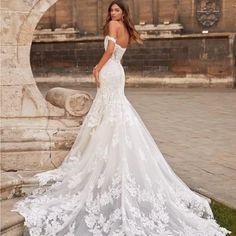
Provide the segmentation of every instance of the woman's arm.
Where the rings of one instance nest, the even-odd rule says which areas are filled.
[[[98,72],[102,69],[103,66],[111,57],[115,47],[115,43],[113,41],[109,40],[108,39],[108,44],[107,48],[99,62],[95,67]],[[110,21],[109,24],[109,36],[114,37],[112,38],[117,38],[117,34],[119,26],[119,23],[115,21]]]

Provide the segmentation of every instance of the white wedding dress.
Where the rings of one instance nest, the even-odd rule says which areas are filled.
[[[114,38],[106,36],[104,42],[105,50],[109,39],[115,43],[115,48],[112,56],[103,67],[100,72],[99,77],[101,83],[89,112],[85,118],[74,144],[60,167],[56,169],[40,173],[34,176],[40,181],[40,185],[24,199],[18,201],[12,211],[16,211],[25,217],[25,235],[40,236],[155,236],[223,236],[230,232],[219,226],[214,219],[211,209],[207,201],[189,189],[187,185],[178,178],[164,159],[157,145],[142,121],[124,94],[125,78],[124,71],[120,61],[126,49],[117,44]]]

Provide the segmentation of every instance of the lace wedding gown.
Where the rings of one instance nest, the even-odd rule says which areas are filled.
[[[102,68],[99,75],[101,85],[97,92],[90,110],[85,118],[74,144],[60,167],[56,169],[40,173],[35,176],[41,184],[25,198],[17,202],[13,210],[18,212],[25,217],[25,235],[40,236],[119,236],[173,236],[219,236],[226,235],[229,231],[219,226],[214,219],[210,206],[206,200],[190,190],[186,184],[177,177],[165,160],[155,142],[139,116],[127,99],[124,93],[125,77],[123,68],[120,61],[126,49],[117,44],[114,38],[106,36],[104,42],[105,50],[109,39],[115,43],[115,48],[112,56]]]

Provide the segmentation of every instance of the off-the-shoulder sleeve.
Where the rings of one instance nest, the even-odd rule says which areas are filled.
[[[114,37],[107,35],[108,40],[110,40],[114,42],[115,43],[116,43],[116,39]]]

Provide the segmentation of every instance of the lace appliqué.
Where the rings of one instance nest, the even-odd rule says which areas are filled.
[[[97,236],[98,235],[102,236],[112,232],[114,233],[108,235],[120,235],[121,231],[121,226],[113,232],[112,229],[114,225],[122,225],[121,220],[122,220],[121,213],[121,209],[119,208],[113,209],[109,216],[110,217],[105,217],[103,211],[105,211],[105,207],[110,204],[112,206],[115,200],[119,199],[121,195],[121,177],[118,170],[112,179],[112,184],[108,188],[108,192],[103,192],[94,196],[92,190],[85,205],[85,209],[87,213],[84,218],[87,226],[90,232]],[[99,177],[98,186],[96,187],[100,188],[103,183],[103,174]]]

